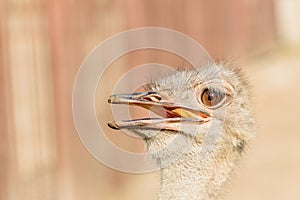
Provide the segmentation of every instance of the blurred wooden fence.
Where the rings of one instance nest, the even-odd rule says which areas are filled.
[[[174,29],[189,35],[200,43],[216,58],[235,58],[266,50],[273,46],[274,38],[273,5],[272,0],[238,0],[218,1],[192,0],[188,1],[172,0],[159,1],[133,0],[124,1],[120,0],[109,1],[107,0],[69,1],[51,0],[2,0],[0,4],[0,127],[1,134],[0,147],[0,199],[6,200],[21,199],[104,199],[110,197],[107,193],[118,189],[102,189],[119,183],[123,176],[116,172],[99,166],[100,164],[91,158],[82,146],[76,133],[72,119],[71,102],[72,87],[76,73],[85,56],[95,45],[112,35],[131,28],[150,26],[156,26]],[[140,57],[133,57],[132,62],[141,61]]]

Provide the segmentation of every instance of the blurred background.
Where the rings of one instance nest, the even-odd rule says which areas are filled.
[[[0,5],[0,199],[7,200],[44,200],[119,199],[155,199],[159,186],[159,174],[153,173],[136,175],[119,172],[106,167],[93,158],[82,145],[76,132],[72,117],[72,90],[77,70],[89,52],[98,44],[112,35],[129,29],[150,26],[169,28],[185,33],[203,45],[213,58],[218,60],[226,59],[233,60],[245,70],[253,86],[253,94],[258,126],[257,137],[250,147],[247,156],[241,164],[238,174],[228,186],[225,199],[230,200],[300,199],[300,125],[299,121],[300,103],[300,0],[239,0],[217,1],[193,0],[185,1],[175,0],[153,1],[139,0],[88,0],[84,1],[66,0],[1,0]],[[176,67],[183,61],[168,53],[149,50],[144,50],[131,53],[118,59],[99,83],[101,95],[107,98],[112,91],[115,83],[125,72],[137,65],[152,62],[161,63]],[[143,151],[143,145],[140,140],[121,134],[116,134],[107,128],[106,133],[113,143],[127,150],[135,152]],[[110,105],[97,104],[99,121],[104,124],[112,118]]]

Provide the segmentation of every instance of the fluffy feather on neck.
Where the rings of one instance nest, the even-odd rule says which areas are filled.
[[[159,200],[163,200],[170,199],[175,200],[180,199],[201,200],[208,199],[212,200],[218,198],[222,192],[222,189],[230,179],[231,173],[244,151],[245,146],[245,142],[242,138],[238,138],[237,135],[227,134],[222,136],[215,141],[210,141],[215,143],[214,148],[203,151],[202,147],[206,137],[202,135],[191,136],[182,134],[178,135],[165,133],[161,133],[155,137],[155,139],[146,140],[149,147],[149,152],[161,167],[161,185],[158,197]],[[177,147],[179,143],[183,147]]]

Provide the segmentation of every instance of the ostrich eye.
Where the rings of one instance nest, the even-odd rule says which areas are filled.
[[[205,89],[204,89],[201,95],[201,100],[202,104],[208,107],[214,107],[220,104],[225,98],[226,94],[223,92],[217,89],[213,89],[207,88]]]

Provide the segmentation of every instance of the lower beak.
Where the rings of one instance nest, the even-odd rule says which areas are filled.
[[[108,125],[110,128],[119,130],[122,129],[127,129],[139,127],[139,128],[156,129],[163,130],[178,131],[181,124],[201,124],[206,122],[210,120],[210,115],[206,111],[202,111],[194,109],[187,107],[176,105],[176,103],[170,101],[165,98],[157,92],[147,92],[145,93],[121,94],[117,94],[113,95],[108,99],[108,103],[115,104],[123,104],[134,105],[142,107],[148,109],[162,117],[160,118],[146,118],[129,120],[117,121],[109,122]]]

